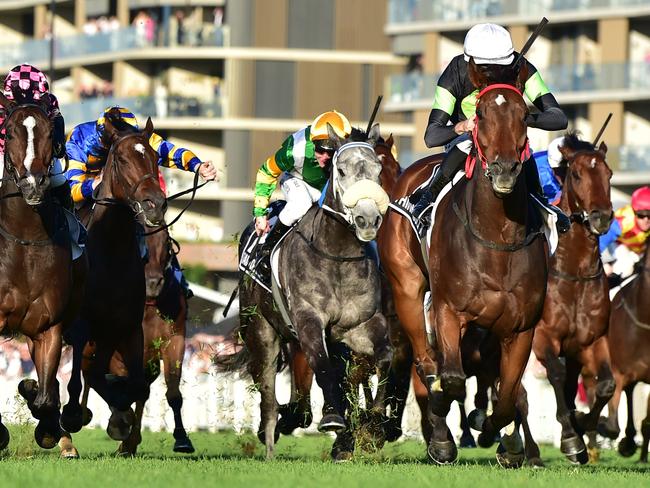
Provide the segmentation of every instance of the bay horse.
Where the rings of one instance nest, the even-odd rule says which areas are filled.
[[[604,430],[609,437],[617,438],[620,431],[618,424],[618,410],[621,394],[624,390],[627,401],[627,423],[624,436],[618,446],[619,453],[626,457],[632,456],[637,448],[635,440],[636,430],[634,423],[633,394],[635,386],[641,382],[650,384],[650,364],[648,352],[650,345],[650,255],[647,244],[643,259],[638,262],[636,268],[637,274],[633,279],[623,286],[613,299],[607,336],[607,340],[611,357],[611,364],[616,385],[613,395],[608,405],[608,415],[605,425],[599,426],[599,431]],[[643,439],[639,461],[646,464],[648,460],[648,447],[650,440],[650,397],[649,399],[645,417],[641,424],[641,431]]]
[[[62,413],[61,424],[68,432],[77,432],[82,428],[84,411],[79,403],[82,369],[86,384],[93,388],[108,404],[112,413],[107,430],[111,439],[123,441],[127,438],[134,422],[134,414],[130,407],[135,401],[144,400],[148,390],[143,367],[144,342],[142,324],[145,300],[145,277],[142,253],[142,228],[159,227],[163,222],[167,203],[158,181],[158,155],[148,143],[154,128],[150,118],[141,132],[120,120],[118,113],[107,115],[104,136],[106,145],[110,148],[102,174],[101,184],[97,187],[93,208],[89,218],[87,249],[90,266],[81,313],[68,342],[73,345],[73,369],[68,388],[70,399]]]
[[[465,399],[465,377],[461,356],[461,340],[469,325],[474,324],[487,329],[498,338],[500,348],[498,401],[491,416],[484,420],[478,442],[485,447],[491,446],[499,429],[513,422],[523,373],[531,349],[533,329],[541,314],[546,282],[546,248],[540,232],[535,231],[525,178],[520,176],[522,164],[528,157],[526,126],[527,107],[520,93],[527,76],[526,67],[519,70],[512,84],[489,84],[487,76],[470,61],[469,77],[479,92],[476,110],[478,122],[473,134],[475,151],[484,171],[477,171],[455,185],[436,209],[436,225],[432,228],[428,259],[424,259],[419,242],[407,220],[390,211],[379,235],[379,248],[383,264],[391,282],[398,314],[412,345],[415,365],[421,381],[427,386],[432,433],[427,452],[436,463],[450,463],[457,459],[457,450],[446,424],[446,417],[452,401]],[[410,166],[399,179],[392,197],[409,195],[431,174],[432,166],[443,158],[439,154]],[[502,458],[521,458],[520,436],[516,430],[502,437],[500,448]],[[432,297],[431,322],[434,327],[434,349],[429,345],[424,325],[423,297],[430,283]]]
[[[350,410],[344,392],[348,347],[356,353],[373,358],[380,372],[379,388],[373,403],[373,411],[385,411],[385,381],[391,358],[385,319],[382,315],[378,266],[365,254],[365,243],[375,238],[389,199],[380,186],[381,165],[373,148],[380,135],[377,123],[363,142],[342,139],[328,126],[329,137],[337,149],[333,159],[329,181],[322,206],[313,206],[286,237],[279,251],[279,282],[288,299],[288,313],[295,332],[285,324],[271,295],[253,280],[242,280],[239,291],[241,332],[250,358],[247,365],[261,396],[261,420],[258,436],[266,446],[267,459],[272,457],[277,436],[278,406],[275,394],[275,379],[283,343],[295,342],[304,353],[324,396],[323,415],[318,427],[320,431],[338,433],[332,452],[334,458],[347,459],[351,454],[348,414]],[[250,224],[245,232],[251,232]]]
[[[611,171],[606,162],[606,145],[602,142],[597,149],[589,142],[580,140],[575,133],[567,133],[560,149],[564,159],[559,173],[565,173],[560,207],[573,220],[570,230],[560,238],[558,247],[549,264],[549,277],[542,317],[535,330],[533,349],[537,358],[546,368],[548,378],[554,390],[557,403],[557,419],[562,426],[561,450],[571,462],[584,464],[589,460],[582,434],[596,430],[600,412],[614,392],[615,383],[612,375],[606,338],[610,309],[609,288],[600,257],[598,236],[607,231],[613,218],[610,190]],[[583,365],[592,364],[597,381],[595,400],[587,416],[576,415],[574,402],[577,391],[578,377]]]
[[[187,300],[172,266],[173,259],[180,247],[164,226],[146,236],[148,258],[145,268],[146,300],[142,325],[144,336],[144,367],[147,384],[151,385],[160,374],[162,360],[164,377],[167,388],[166,396],[168,404],[173,411],[175,427],[173,433],[174,441],[173,452],[194,453],[194,448],[183,425],[181,413],[183,402],[180,385],[185,347],[185,337],[188,306]],[[118,448],[118,454],[134,456],[141,441],[141,424],[144,406],[148,397],[148,389],[146,399],[136,401],[135,422],[127,439],[123,441]]]
[[[37,104],[19,105],[0,94],[0,103],[6,112],[4,127],[6,138],[2,184],[0,188],[0,331],[3,335],[24,334],[36,369],[38,380],[22,380],[18,390],[26,400],[31,413],[38,421],[34,434],[37,444],[46,450],[56,446],[63,433],[59,425],[60,410],[59,387],[56,377],[61,355],[63,331],[71,324],[79,309],[86,268],[85,256],[73,261],[67,220],[60,204],[54,200],[49,190],[51,165],[53,161],[52,123],[46,114],[47,95]],[[0,421],[0,450],[9,444],[9,432]]]

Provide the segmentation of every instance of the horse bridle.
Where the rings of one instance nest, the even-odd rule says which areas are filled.
[[[113,171],[117,182],[123,191],[127,202],[126,206],[130,207],[133,211],[136,218],[141,214],[144,214],[144,210],[140,201],[135,198],[135,194],[140,185],[147,180],[152,179],[157,182],[159,180],[151,172],[144,174],[135,184],[132,188],[125,180],[122,174],[114,152],[115,147],[126,139],[137,136],[141,136],[141,133],[131,133],[120,137],[112,143],[107,158],[107,164],[110,159],[113,166]],[[102,205],[125,206],[124,202],[120,199],[109,197],[105,197],[94,200],[96,204]]]

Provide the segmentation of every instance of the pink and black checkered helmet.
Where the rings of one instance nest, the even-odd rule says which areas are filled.
[[[7,98],[12,99],[19,103],[24,103],[39,100],[44,94],[49,92],[49,85],[45,74],[34,66],[27,64],[21,64],[11,69],[5,78],[3,90],[4,94]]]

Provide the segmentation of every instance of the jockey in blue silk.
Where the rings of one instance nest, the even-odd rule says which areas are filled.
[[[562,160],[562,155],[559,149],[565,136],[561,136],[551,141],[548,146],[547,150],[533,153],[536,164],[543,193],[549,203],[553,205],[558,205],[562,194],[561,184],[555,175],[553,169],[559,167]]]
[[[137,129],[138,123],[135,117],[128,109],[121,107],[108,107],[97,121],[86,122],[76,126],[72,131],[66,144],[66,149],[70,160],[66,176],[70,185],[73,199],[76,204],[92,199],[93,191],[101,181],[101,172],[106,162],[109,148],[103,143],[104,119],[109,111],[119,111],[121,120]],[[175,145],[165,140],[154,132],[150,138],[149,142],[151,146],[159,155],[158,165],[193,172],[198,172],[206,180],[214,180],[217,175],[216,169],[211,161],[202,161],[193,153],[189,150]]]
[[[121,107],[108,107],[97,120],[80,124],[73,129],[66,144],[66,150],[70,159],[68,169],[65,174],[70,186],[73,200],[76,204],[80,205],[84,202],[92,202],[94,191],[101,181],[101,175],[110,148],[105,144],[103,139],[105,118],[109,113],[114,114],[119,111],[121,121],[137,129],[138,125],[137,119],[128,109]],[[190,150],[177,146],[167,141],[154,132],[149,139],[149,143],[159,156],[158,165],[193,172],[198,172],[204,180],[216,180],[217,172],[211,161],[202,161]],[[172,262],[176,278],[182,286],[187,299],[193,295],[182,275],[180,266],[174,255]]]

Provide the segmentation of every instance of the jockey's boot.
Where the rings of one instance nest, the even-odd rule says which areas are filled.
[[[433,204],[444,187],[452,180],[454,176],[462,167],[467,155],[455,146],[446,155],[439,170],[429,184],[420,195],[413,209],[413,214],[420,222],[419,230],[421,239],[426,234],[431,222],[431,212],[426,211],[431,204]]]
[[[274,226],[269,232],[264,242],[261,246],[258,252],[258,270],[266,282],[270,284],[271,272],[271,268],[270,255],[273,249],[282,237],[291,227],[284,224],[278,219]]]
[[[74,203],[71,195],[70,186],[66,183],[63,184],[50,189],[52,197],[64,208],[74,214]]]
[[[558,207],[549,203],[543,192],[540,181],[537,165],[532,155],[528,160],[523,163],[523,167],[525,174],[527,188],[532,195],[536,197],[536,200],[550,212],[556,213],[557,219],[556,226],[558,233],[562,234],[567,232],[570,228],[571,222],[568,216]]]

